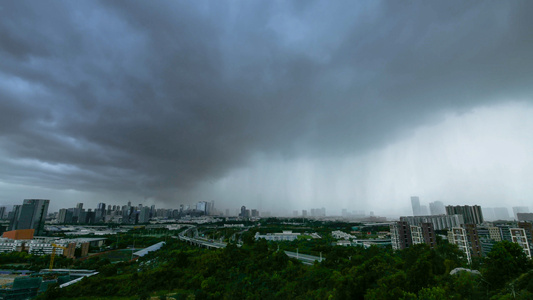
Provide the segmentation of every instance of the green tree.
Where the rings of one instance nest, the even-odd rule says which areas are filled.
[[[490,253],[488,253],[483,274],[490,285],[491,289],[497,289],[501,288],[510,280],[519,276],[530,268],[531,264],[523,250],[518,244],[506,241],[502,241],[495,244]]]

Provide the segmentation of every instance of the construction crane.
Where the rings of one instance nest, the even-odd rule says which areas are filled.
[[[53,267],[53,265],[55,257],[55,252],[57,248],[60,248],[64,250],[67,250],[67,248],[56,244],[52,243],[53,250],[52,251],[51,258],[50,262],[49,271],[52,271]]]

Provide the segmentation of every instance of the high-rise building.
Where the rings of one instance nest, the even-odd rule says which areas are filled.
[[[65,208],[63,208],[59,210],[57,221],[59,223],[65,223],[66,213],[67,215],[67,209]]]
[[[96,223],[103,222],[105,221],[106,212],[105,214],[106,208],[106,204],[104,203],[100,203],[97,205],[97,209],[95,211],[95,221]]]
[[[142,207],[139,214],[139,223],[148,223],[150,219],[150,208],[148,207]]]
[[[150,209],[150,217],[153,218],[156,216],[156,206],[154,205],[152,205]]]
[[[395,222],[390,224],[391,242],[393,250],[399,250],[407,248],[411,246],[412,244],[411,231],[411,227],[408,223],[403,221]]]
[[[512,241],[512,242],[516,243],[523,248],[523,250],[526,254],[528,258],[531,258],[531,251],[529,243],[527,239],[527,237],[526,232],[524,228],[511,228],[510,230]]]
[[[433,250],[436,246],[436,239],[435,230],[432,223],[422,223],[421,225],[424,241]]]
[[[421,210],[419,197],[417,196],[412,196],[411,199],[412,208],[413,212],[413,216],[420,216],[421,214]]]
[[[497,224],[496,226],[500,231],[501,240],[505,240],[511,242],[512,242],[511,231],[511,226],[504,224]]]
[[[520,228],[524,229],[526,234],[527,240],[529,244],[530,250],[533,246],[533,224],[528,222],[518,222],[518,228]]]
[[[443,202],[439,201],[434,201],[429,204],[430,212],[431,215],[442,215],[446,214],[445,206],[444,206]]]
[[[430,213],[428,207],[425,205],[421,205],[420,208],[420,215],[424,216],[425,215],[430,215]]]
[[[465,223],[462,215],[436,215],[432,216],[404,216],[400,217],[400,221],[404,221],[411,225],[419,226],[423,223],[431,223],[435,230],[440,230],[449,229],[455,227],[460,227]]]
[[[431,248],[435,248],[435,236],[433,227],[431,223],[422,223],[421,226],[411,225],[404,221],[398,221],[390,224],[391,240],[392,246],[394,250],[399,250],[403,249],[408,248],[413,245],[424,243],[428,244]]]
[[[476,225],[474,224],[465,224],[464,227],[466,231],[472,256],[473,257],[481,257],[482,255],[482,251],[481,244],[478,231]]]
[[[40,199],[25,199],[22,205],[17,207],[13,220],[10,225],[10,230],[25,229],[34,229],[36,235],[40,235],[44,233],[44,223],[48,212],[48,208],[50,200]]]
[[[471,255],[470,247],[467,236],[467,232],[466,229],[459,227],[455,227],[448,231],[448,241],[452,244],[454,244],[458,246],[459,250],[466,254],[465,255],[469,264],[472,262]]]
[[[524,221],[533,222],[533,213],[517,213],[517,217],[518,221]]]
[[[9,228],[11,228],[13,222],[15,217],[19,210],[21,205],[13,205],[13,207],[11,211],[8,214],[7,218],[10,222]]]
[[[207,202],[203,201],[199,201],[201,202],[198,202],[196,206],[196,210],[202,212],[207,215]]]
[[[482,211],[480,206],[476,205],[473,206],[465,205],[463,206],[446,206],[446,211],[447,215],[454,215],[458,214],[463,215],[465,225],[466,224],[480,224],[484,222]]]
[[[6,207],[2,206],[1,208],[0,206],[0,219],[4,219],[5,215]]]
[[[518,206],[516,207],[512,207],[514,216],[515,219],[519,219],[518,218],[517,214],[520,213],[529,213],[529,207],[525,206]]]

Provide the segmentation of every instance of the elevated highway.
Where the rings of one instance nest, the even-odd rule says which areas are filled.
[[[299,252],[284,251],[286,255],[292,258],[295,258],[299,260],[304,264],[309,265],[313,265],[315,261],[321,262],[321,261],[325,259],[317,256],[316,256],[298,253]]]

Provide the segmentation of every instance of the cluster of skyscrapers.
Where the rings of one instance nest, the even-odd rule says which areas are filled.
[[[85,209],[83,203],[78,203],[74,208],[61,208],[52,218],[59,224],[92,224],[103,223],[134,224],[147,223],[152,219],[177,219],[188,216],[192,217],[207,216],[217,214],[213,202],[200,201],[195,205],[181,205],[176,209],[155,208],[155,205],[145,206],[141,204],[134,206],[129,201],[127,205],[107,205],[104,203],[98,203],[97,207],[93,209]],[[27,229],[34,229],[36,235],[41,235],[44,230],[44,221],[51,218],[47,211],[51,200],[43,199],[25,199],[21,205],[14,205],[12,210],[6,214],[6,207],[0,207],[0,219],[6,218],[10,221],[8,230]]]
[[[419,197],[415,196],[414,195],[411,199],[412,208],[413,212],[413,216],[418,216],[437,215],[441,215],[446,213],[444,204],[440,201],[431,202],[429,205],[429,211],[427,206],[423,205],[420,204],[420,202]]]
[[[141,204],[134,206],[129,201],[127,205],[107,205],[100,202],[95,210],[90,209],[86,210],[83,207],[83,203],[78,203],[75,208],[66,208],[60,209],[57,218],[57,223],[66,224],[66,223],[73,224],[115,223],[124,224],[132,224],[147,223],[152,219],[156,218],[165,219],[178,219],[185,216],[195,216],[210,215],[215,212],[214,206],[214,202],[199,201],[196,205],[182,205],[177,209],[170,209],[158,208],[154,205],[148,206]]]
[[[533,230],[533,214],[528,213],[527,207],[514,210],[519,218],[519,222],[496,222],[490,223],[485,221],[482,208],[477,205],[471,206],[467,205],[459,206],[445,206],[439,201],[430,203],[431,215],[422,215],[425,210],[421,205],[418,197],[410,197],[413,210],[413,216],[402,216],[399,222],[395,222],[390,225],[392,249],[404,249],[416,244],[425,243],[434,248],[435,238],[434,231],[442,230],[447,232],[446,237],[449,242],[457,245],[464,253],[469,262],[475,257],[485,256],[492,248],[495,242],[506,240],[516,243],[522,247],[527,256],[531,258],[531,248],[533,244],[532,236]],[[444,210],[445,214],[441,214]]]
[[[251,209],[251,210],[246,208],[246,206],[242,206],[239,215],[239,217],[246,218],[255,217],[259,217],[259,211],[256,209]]]
[[[299,215],[299,211],[295,210],[294,209],[292,217],[305,217],[303,218],[310,217],[325,217],[326,215],[326,210],[323,206],[322,208],[313,208],[308,211],[309,210],[303,210],[301,211],[301,215]]]

